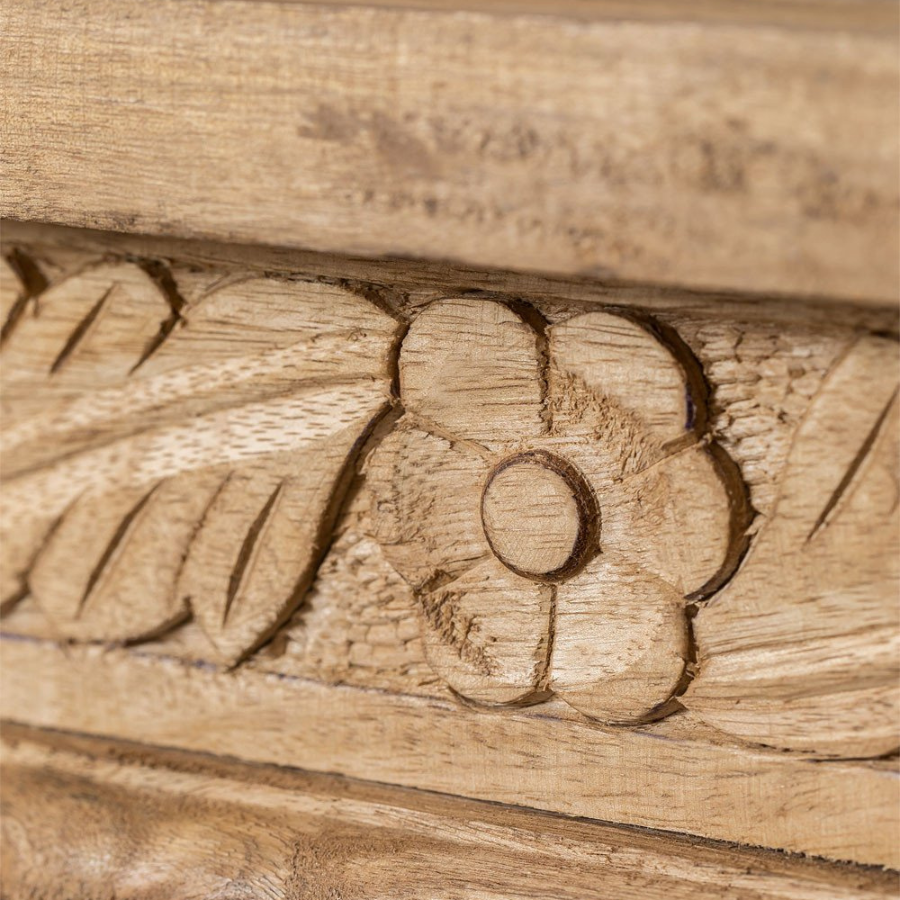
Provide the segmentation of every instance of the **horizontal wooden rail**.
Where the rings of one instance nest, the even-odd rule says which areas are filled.
[[[300,772],[214,760],[203,756],[39,732],[8,725],[0,751],[4,780],[4,879],[7,890],[43,897],[49,878],[87,900],[109,896],[110,885],[148,897],[253,896],[472,898],[541,896],[550,884],[559,898],[719,898],[725,893],[736,900],[831,900],[836,894],[857,900],[890,895],[895,879],[887,873],[603,825]]]
[[[211,0],[21,1],[2,10],[2,147],[7,172],[0,209],[6,217],[125,231],[243,241],[364,255],[445,258],[470,264],[705,288],[892,301],[898,292],[897,6],[881,2],[714,3],[506,2],[466,11],[442,2],[364,5]]]
[[[66,730],[340,774],[380,782],[743,843],[892,867],[898,866],[898,778],[891,765],[875,761],[817,761],[763,748],[746,748],[694,730],[686,736],[675,723],[649,732],[592,725],[565,719],[565,713],[507,712],[502,718],[456,703],[375,690],[319,684],[314,681],[245,670],[225,674],[207,666],[95,647],[61,648],[39,640],[3,640],[1,716],[39,727]],[[690,790],[702,781],[704,791]]]

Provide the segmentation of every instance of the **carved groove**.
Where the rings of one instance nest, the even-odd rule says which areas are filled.
[[[223,609],[222,624],[223,628],[227,623],[228,615],[254,557],[254,551],[258,543],[263,539],[266,526],[279,499],[284,489],[284,481],[281,481],[270,496],[247,532],[235,562],[230,578],[226,602]]]
[[[129,374],[133,374],[159,350],[168,338],[176,326],[182,319],[182,314],[187,304],[181,295],[169,269],[157,260],[146,260],[137,262],[159,288],[171,308],[171,315],[161,323],[158,334],[149,341],[146,348],[135,363]]]
[[[85,316],[72,332],[50,367],[50,374],[54,374],[60,370],[68,359],[73,355],[77,348],[101,313],[114,287],[110,287],[91,308]]]
[[[891,409],[899,396],[896,389],[879,414],[865,438],[856,455],[848,466],[841,480],[831,495],[806,538],[807,542],[813,540],[819,531],[827,525],[830,515],[844,496],[865,461],[870,454]]]
[[[27,254],[18,248],[14,248],[3,260],[4,268],[9,270],[3,272],[4,277],[8,277],[14,285],[2,284],[3,298],[3,321],[0,330],[0,347],[4,344],[28,307],[47,287],[48,283],[43,273],[35,261]]]
[[[131,535],[133,528],[137,525],[141,513],[160,486],[155,484],[134,506],[124,517],[119,524],[89,577],[76,614],[77,618],[86,606],[94,589],[118,550]]]

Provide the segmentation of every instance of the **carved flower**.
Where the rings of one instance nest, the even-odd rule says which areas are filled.
[[[666,340],[655,326],[605,312],[588,312],[547,328],[533,310],[521,315],[503,303],[471,298],[441,300],[425,308],[411,325],[400,352],[400,393],[405,413],[369,460],[366,477],[376,536],[388,560],[416,592],[428,662],[453,690],[473,701],[504,704],[534,703],[555,693],[584,714],[611,722],[638,721],[661,713],[684,682],[691,646],[685,601],[705,596],[724,581],[740,554],[744,497],[733,466],[705,433],[704,387],[697,363],[675,337]]]

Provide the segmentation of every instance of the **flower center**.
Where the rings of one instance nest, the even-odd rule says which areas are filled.
[[[599,520],[599,513],[592,493],[582,474],[565,460],[544,451],[533,450],[506,459],[495,468],[489,477],[482,496],[482,518],[485,535],[494,553],[509,569],[524,576],[544,580],[558,580],[578,568],[593,544]]]

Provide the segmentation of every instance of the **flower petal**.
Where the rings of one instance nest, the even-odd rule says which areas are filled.
[[[435,302],[418,314],[403,342],[400,357],[401,398],[407,410],[459,438],[476,441],[495,449],[544,433],[541,360],[537,332],[505,304],[476,298],[459,298]]]
[[[553,588],[526,579],[513,573],[492,557],[454,581],[436,590],[419,595],[424,647],[430,666],[449,686],[463,696],[475,701],[498,704],[520,703],[541,699],[548,655]]]
[[[480,510],[481,494],[489,467],[480,453],[464,445],[419,430],[408,418],[404,416],[373,453],[366,466],[366,487],[371,503],[374,533],[387,559],[406,581],[415,588],[431,587],[459,576],[491,555],[483,530]]]
[[[557,587],[555,635],[551,663],[551,688],[572,706],[587,715],[609,723],[630,723],[645,720],[660,712],[681,682],[688,650],[688,630],[682,600],[670,585],[628,562],[603,554],[595,558],[582,572]]]
[[[575,316],[549,329],[549,345],[553,368],[551,372],[551,393],[558,393],[568,379],[575,379],[587,396],[593,393],[604,399],[615,408],[626,411],[637,420],[638,430],[649,432],[661,444],[693,436],[703,425],[704,386],[699,369],[687,351],[677,356],[661,339],[646,326],[626,317],[598,311]]]
[[[628,557],[638,566],[660,576],[682,595],[707,594],[721,585],[734,569],[744,548],[748,506],[739,478],[720,463],[702,443],[671,455],[652,467],[627,479],[604,494],[601,501],[603,513],[603,546]]]

